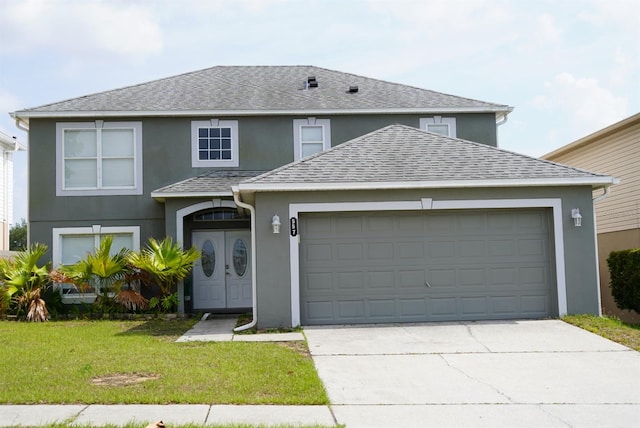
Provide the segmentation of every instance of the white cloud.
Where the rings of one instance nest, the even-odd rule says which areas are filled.
[[[596,79],[590,78],[579,78],[566,71],[555,76],[551,82],[545,83],[545,94],[535,97],[534,106],[548,111],[555,115],[570,117],[570,124],[573,131],[584,135],[611,124],[623,118],[628,114],[627,109],[628,101],[625,97],[617,96],[606,88],[602,87]]]
[[[0,49],[0,53],[12,53],[16,54],[51,49],[68,54],[91,56],[103,54],[123,56],[144,56],[160,53],[163,47],[162,34],[149,8],[134,4],[93,0],[82,1],[76,0],[63,1],[29,0],[19,1],[9,0],[4,3],[3,16],[0,20],[0,38],[4,39]]]
[[[539,42],[548,43],[556,43],[561,41],[562,32],[557,26],[555,18],[551,15],[547,14],[542,14],[544,15],[539,16],[537,22],[537,27],[536,36]]]

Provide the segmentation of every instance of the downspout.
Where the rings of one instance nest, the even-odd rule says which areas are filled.
[[[255,208],[251,205],[241,201],[238,186],[232,186],[232,190],[235,204],[238,206],[249,210],[251,217],[251,259],[252,273],[251,271],[252,279],[252,320],[250,323],[234,328],[234,332],[240,332],[252,328],[257,325],[257,289],[256,280],[257,276],[256,255],[256,221]]]
[[[592,213],[594,225],[594,232],[595,252],[595,262],[597,283],[598,309],[598,315],[602,317],[602,304],[601,289],[600,274],[599,259],[598,242],[596,222],[596,203],[605,199],[610,195],[610,188],[611,184],[604,187],[604,193],[592,199]],[[620,180],[614,178],[612,184],[619,184]]]
[[[23,122],[19,119],[15,119],[15,124],[17,128],[24,131],[28,133],[29,132],[29,128],[21,125]]]
[[[24,150],[27,150],[27,218],[29,214],[29,202],[30,182],[31,180],[29,172],[29,161],[30,153],[27,146]],[[28,126],[24,126],[22,121],[18,118],[15,118],[15,124],[18,129],[22,130],[27,133],[27,144],[28,146],[29,137],[28,139],[29,130]],[[28,219],[27,224],[27,245],[30,245],[31,241],[30,221]],[[17,145],[16,150],[17,152]]]
[[[508,113],[505,113],[500,121],[496,121],[496,146],[499,147],[498,138],[498,132],[497,128],[503,125],[507,122],[508,118]]]

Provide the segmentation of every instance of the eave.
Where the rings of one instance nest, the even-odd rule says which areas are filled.
[[[606,187],[618,183],[617,179],[607,176],[600,177],[530,179],[496,179],[462,180],[423,181],[401,182],[347,182],[341,183],[337,182],[325,183],[240,183],[237,187],[238,191],[242,193],[296,191],[331,191],[354,190],[385,190],[418,189],[459,188],[494,188],[517,187],[549,187],[572,186],[590,186],[594,188]]]
[[[205,192],[174,192],[168,193],[160,192],[152,192],[150,196],[159,202],[164,202],[168,199],[187,198],[206,198],[229,197],[233,196],[232,190],[227,191]]]
[[[132,117],[161,117],[228,116],[257,116],[298,115],[302,116],[327,115],[382,114],[432,114],[479,113],[495,113],[504,116],[512,111],[514,107],[506,106],[486,106],[482,107],[445,107],[411,108],[365,109],[298,109],[276,110],[163,110],[159,111],[151,110],[109,111],[100,110],[92,111],[35,111],[23,110],[10,113],[11,117],[28,125],[30,118],[74,119],[81,118]]]

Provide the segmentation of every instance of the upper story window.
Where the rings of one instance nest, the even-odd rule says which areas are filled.
[[[328,149],[331,147],[331,132],[329,119],[318,119],[311,117],[306,119],[296,119],[293,121],[294,135],[294,160],[298,160]]]
[[[420,118],[420,129],[451,137],[456,137],[456,117],[450,117],[434,116],[432,117],[424,118]]]
[[[238,121],[232,120],[225,120],[212,119],[204,121],[192,121],[191,127],[192,151],[192,167],[237,167],[239,164],[238,141]]]
[[[114,195],[131,195],[142,194],[142,122],[106,122],[98,120],[94,122],[56,123],[56,195],[61,196]]]

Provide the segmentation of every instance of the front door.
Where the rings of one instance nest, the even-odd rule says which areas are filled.
[[[242,230],[220,231],[194,231],[192,237],[193,246],[202,252],[201,258],[194,263],[193,272],[193,299],[194,309],[212,309],[243,308],[252,307],[252,296],[250,246],[250,231]]]

